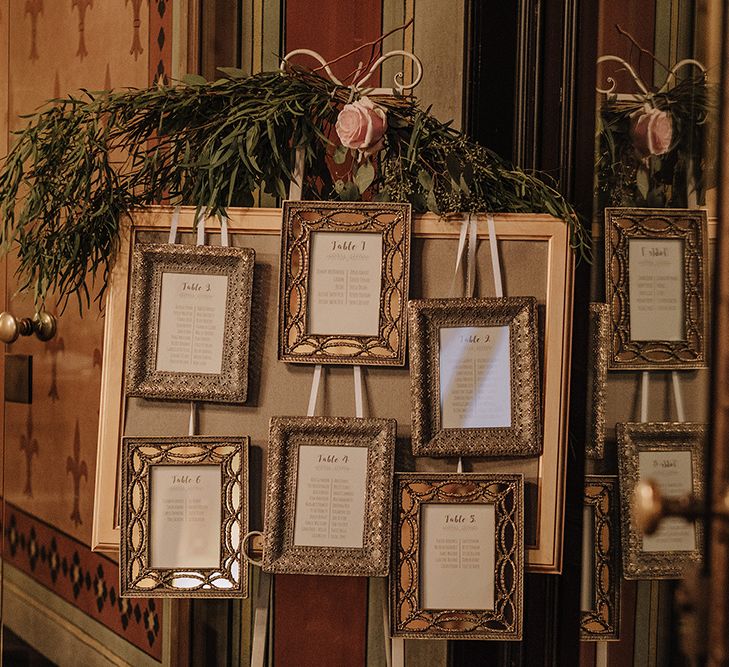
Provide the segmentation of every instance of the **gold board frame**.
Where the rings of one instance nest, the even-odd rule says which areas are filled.
[[[248,359],[251,318],[251,301],[255,252],[249,248],[163,244],[139,244],[134,249],[132,260],[131,300],[129,312],[126,390],[128,395],[154,399],[190,400],[236,403],[244,403],[247,397]],[[156,365],[161,305],[162,275],[169,272],[201,275],[224,275],[227,279],[226,314],[224,326],[221,370],[220,374],[162,371],[156,370]]]
[[[264,530],[263,570],[270,573],[384,577],[388,575],[390,563],[392,482],[397,424],[393,419],[370,419],[335,417],[272,417],[270,426]],[[367,449],[366,495],[362,547],[303,546],[294,544],[294,531],[298,477],[299,449],[301,445],[362,447]]]
[[[249,439],[245,437],[214,437],[189,436],[185,437],[126,437],[122,439],[121,496],[121,540],[119,554],[120,594],[125,597],[239,598],[248,596],[248,565],[241,555],[242,540],[248,529],[248,457]],[[209,465],[221,467],[221,487],[220,566],[216,568],[153,568],[149,565],[151,509],[150,503],[151,471],[152,466],[176,466],[183,474],[187,466]]]
[[[581,611],[580,626],[580,639],[584,641],[598,641],[615,640],[619,639],[620,613],[620,552],[618,507],[619,501],[617,476],[585,475],[583,503],[592,509],[592,533],[591,537],[593,570],[592,575],[593,605],[591,609]]]
[[[409,283],[411,209],[409,204],[399,203],[288,201],[283,204],[279,297],[279,360],[296,363],[404,366],[407,329],[406,312]],[[379,332],[377,336],[308,334],[308,301],[312,234],[317,232],[380,233],[382,240],[381,284],[379,299]]]
[[[395,473],[393,572],[390,577],[391,636],[418,639],[465,639],[520,640],[522,636],[524,553],[523,534],[523,477],[518,474],[458,473]],[[494,610],[431,610],[422,608],[420,600],[420,538],[421,508],[425,503],[494,504],[496,513],[495,536],[495,583]]]
[[[528,474],[532,484],[535,541],[527,545],[527,567],[530,572],[555,573],[561,572],[570,361],[574,256],[569,244],[569,230],[563,221],[544,214],[494,214],[495,229],[501,249],[543,248],[544,300],[539,302],[543,313],[542,367],[544,448],[535,473]],[[168,237],[174,207],[154,206],[132,212],[120,221],[121,242],[106,294],[100,410],[91,545],[94,550],[115,554],[119,547],[118,475],[120,459],[119,444],[129,412],[133,409],[123,393],[123,381],[126,362],[125,337],[119,334],[127,327],[132,248],[141,242]],[[281,209],[227,209],[230,244],[249,245],[259,238],[279,244]],[[457,247],[460,219],[443,219],[433,214],[414,216],[413,239],[417,244],[444,243]],[[267,441],[269,415],[285,413],[280,407],[271,412],[265,400],[259,408],[251,409],[249,420],[260,421],[254,444]],[[178,232],[194,236],[196,207],[181,207]],[[275,326],[276,280],[266,290],[264,281],[256,281],[266,300],[271,302],[271,327]],[[278,275],[277,250],[273,258],[257,257],[256,267]],[[490,237],[486,215],[477,217],[477,236],[482,243]],[[512,270],[518,278],[520,267],[510,266],[509,254],[502,256],[502,265],[509,281]],[[407,389],[402,395],[402,415],[410,414],[409,393]],[[264,359],[263,371],[267,373],[276,361],[274,357]],[[513,462],[520,465],[532,459],[518,459]],[[423,281],[428,278],[428,267],[424,267]],[[170,435],[181,431],[167,430]],[[373,376],[368,383],[377,383]],[[399,371],[388,369],[387,374]]]
[[[610,310],[611,340],[609,364],[611,370],[704,369],[707,364],[708,319],[707,315],[708,299],[707,274],[708,252],[707,247],[707,215],[705,210],[688,209],[606,208],[605,213],[605,255],[606,299]],[[629,241],[633,239],[682,240],[684,245],[683,279],[684,287],[684,341],[631,341],[629,290]]]
[[[698,502],[704,498],[704,478],[703,463],[706,435],[706,427],[702,424],[679,422],[648,422],[644,423],[617,423],[617,429],[622,525],[623,576],[627,579],[675,579],[683,577],[687,565],[701,561],[703,557],[703,526],[700,520],[695,520],[695,549],[690,551],[668,551],[646,552],[642,550],[642,536],[637,527],[633,509],[633,492],[640,478],[638,458],[639,452],[650,451],[666,452],[677,451],[688,451],[691,455],[693,496]]]
[[[587,403],[588,415],[585,454],[588,459],[598,460],[603,458],[605,454],[606,426],[606,399],[608,364],[610,337],[609,308],[607,304],[599,303],[589,303],[589,320],[590,330],[589,334],[588,383],[588,399]]]
[[[538,456],[542,450],[541,425],[541,400],[536,298],[531,297],[508,297],[504,298],[456,299],[427,299],[410,301],[408,312],[410,343],[411,402],[412,408],[412,448],[414,456],[474,456],[493,457]],[[511,425],[506,427],[460,428],[441,428],[440,368],[440,329],[448,327],[484,327],[488,326],[508,326],[511,388]]]

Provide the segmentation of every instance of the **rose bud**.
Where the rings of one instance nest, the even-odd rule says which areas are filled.
[[[335,128],[342,145],[348,148],[359,150],[367,154],[373,154],[382,148],[384,134],[387,128],[387,123],[385,111],[365,96],[358,100],[345,105],[339,113]]]
[[[642,158],[646,158],[652,155],[662,155],[668,152],[673,139],[673,125],[671,117],[667,112],[654,108],[634,113],[631,117],[630,135],[635,149]]]

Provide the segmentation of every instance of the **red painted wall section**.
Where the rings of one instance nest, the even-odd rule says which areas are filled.
[[[382,32],[382,9],[381,0],[363,0],[356,2],[343,2],[339,0],[286,0],[285,21],[285,52],[300,48],[307,48],[318,52],[328,61],[378,38]],[[340,80],[354,72],[360,61],[368,63],[372,49],[368,47],[330,66],[332,71]],[[313,60],[300,55],[297,63],[314,68],[318,64]],[[379,86],[379,73],[367,82]]]

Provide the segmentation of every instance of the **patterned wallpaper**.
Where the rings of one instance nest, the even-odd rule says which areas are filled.
[[[50,304],[48,309],[60,316],[58,337],[46,345],[34,339],[22,339],[6,350],[11,353],[33,355],[33,405],[5,404],[5,468],[4,493],[8,504],[4,531],[6,559],[47,587],[157,659],[160,655],[161,606],[152,601],[121,600],[118,596],[118,568],[113,561],[90,551],[102,351],[103,317],[96,306],[81,319],[73,303],[62,314]],[[10,0],[0,6],[0,99],[6,131],[1,139],[2,149],[13,139],[10,132],[26,122],[17,116],[33,111],[48,99],[78,93],[80,88],[95,90],[125,87],[143,87],[169,72],[171,59],[172,1],[158,0]],[[13,261],[8,261],[8,307],[18,317],[33,313],[32,300],[14,294]]]

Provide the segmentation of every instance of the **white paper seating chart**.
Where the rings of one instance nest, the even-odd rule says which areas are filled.
[[[158,371],[217,374],[221,372],[228,286],[228,277],[223,275],[206,275],[166,272],[162,274],[160,315],[156,367]]]
[[[294,544],[300,546],[351,547],[360,549],[363,545],[368,449],[361,447],[334,447],[305,445],[299,447],[299,458],[294,535]]]
[[[639,469],[641,481],[651,480],[656,484],[663,495],[668,498],[679,498],[688,496],[693,493],[692,476],[692,456],[690,451],[644,451],[639,453]],[[643,551],[650,552],[673,551],[692,551],[697,548],[695,524],[679,517],[670,517],[662,520],[656,532],[651,535],[644,535],[642,539]]]
[[[683,271],[684,251],[683,241],[678,239],[630,239],[629,244],[629,290],[630,312],[630,340],[643,341],[654,340],[679,341],[684,339],[684,275]]]
[[[336,334],[376,336],[379,330],[382,249],[383,251],[382,235],[371,233],[313,232],[311,242],[310,300],[308,315],[308,331],[314,334]]]
[[[511,376],[508,326],[492,327],[444,327],[439,330],[440,342],[439,367],[441,412],[441,424],[443,428],[473,428],[506,427],[511,426]]]
[[[150,518],[150,567],[170,569],[177,568],[217,568],[220,564],[221,488],[221,467],[216,465],[185,466],[151,465],[150,496],[151,505]]]
[[[491,504],[433,504],[422,505],[421,580],[422,606],[427,609],[454,609],[473,610],[494,608],[495,536],[495,507]]]

